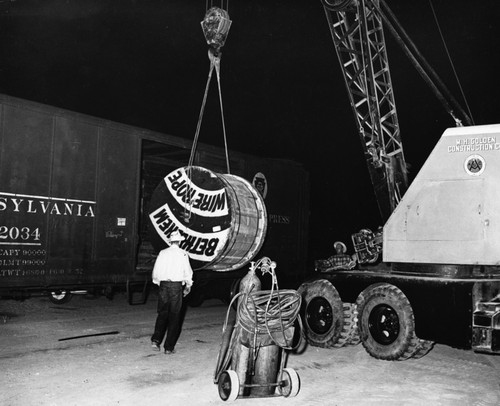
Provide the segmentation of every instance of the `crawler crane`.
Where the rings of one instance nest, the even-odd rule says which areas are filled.
[[[430,66],[425,61],[383,0],[321,0],[343,74],[384,226],[376,232],[365,229],[351,235],[358,264],[354,269],[323,270],[300,286],[303,302],[302,312],[306,336],[310,344],[322,347],[339,347],[360,342],[371,356],[384,360],[402,360],[421,357],[429,351],[435,342],[487,353],[500,354],[500,209],[500,125],[472,126],[469,117],[452,96]],[[384,28],[391,32],[424,79],[431,87],[457,125],[445,131],[414,180],[409,185],[386,50]]]

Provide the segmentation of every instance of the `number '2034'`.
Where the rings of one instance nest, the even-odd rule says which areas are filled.
[[[31,229],[28,227],[21,227],[23,228],[14,227],[0,226],[0,240],[4,240],[17,241],[21,240],[24,241],[30,240],[35,241],[40,241],[40,233],[39,228]]]

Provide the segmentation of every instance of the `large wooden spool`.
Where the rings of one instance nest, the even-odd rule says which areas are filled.
[[[170,234],[177,229],[186,239],[179,244],[190,256],[193,269],[209,269],[217,271],[228,271],[240,268],[246,264],[257,254],[263,243],[267,228],[267,215],[263,199],[257,190],[246,180],[237,176],[228,174],[218,174],[201,167],[194,166],[180,168],[167,175],[154,191],[150,202],[149,215],[153,231],[150,236],[154,247],[158,250],[168,247]]]

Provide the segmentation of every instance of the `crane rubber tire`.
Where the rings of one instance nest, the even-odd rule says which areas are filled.
[[[309,344],[319,347],[328,348],[332,347],[337,343],[342,332],[344,320],[343,304],[337,291],[333,285],[328,281],[324,279],[320,279],[310,283],[305,283],[300,286],[298,290],[302,297],[301,315],[304,327],[305,336]]]
[[[412,356],[412,359],[417,359],[421,358],[431,351],[434,345],[434,341],[419,339],[419,343],[416,350]]]
[[[394,285],[382,283],[378,283],[370,286],[360,293],[356,302],[359,315],[358,325],[360,338],[365,349],[372,357],[383,360],[405,360],[411,358],[419,348],[420,341],[415,333],[415,323],[413,310],[409,301],[402,291]]]
[[[358,314],[356,304],[344,302],[343,305],[343,326],[338,341],[334,345],[334,347],[339,348],[348,345],[356,345],[360,343],[358,328]]]

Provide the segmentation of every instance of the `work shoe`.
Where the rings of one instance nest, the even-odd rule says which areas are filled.
[[[165,350],[164,353],[168,355],[173,354],[177,353],[176,352],[175,350]]]
[[[153,341],[152,340],[151,344],[153,351],[160,351],[160,344]]]

